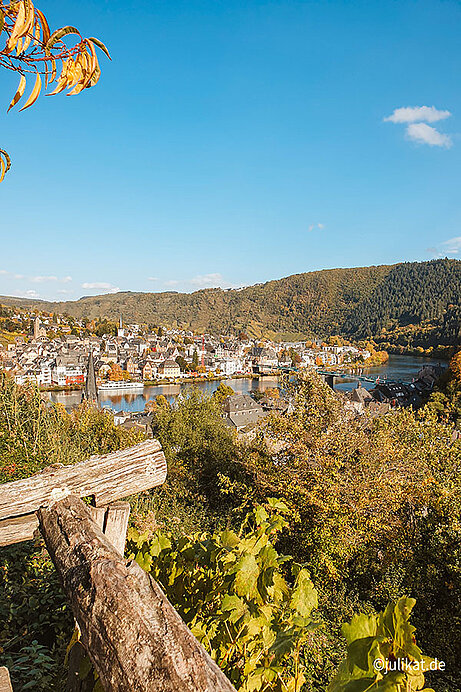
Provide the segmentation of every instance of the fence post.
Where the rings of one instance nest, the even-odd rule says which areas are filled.
[[[54,503],[47,509],[40,509],[38,513],[41,531],[81,630],[83,643],[99,675],[102,688],[108,692],[218,692],[235,692],[235,689],[183,622],[158,585],[135,561],[125,561],[92,520],[87,507],[77,497],[69,496]]]
[[[130,511],[130,506],[128,502],[114,502],[106,507],[88,507],[94,523],[100,528],[119,554],[123,557],[125,548],[126,536]],[[82,662],[88,654],[80,641],[78,641],[72,647],[69,653],[68,662],[68,675],[67,679],[66,692],[92,692],[94,684],[93,676],[89,675],[83,679],[80,677],[80,673]]]

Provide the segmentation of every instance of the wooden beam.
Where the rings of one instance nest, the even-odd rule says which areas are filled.
[[[38,513],[40,529],[59,575],[82,634],[82,641],[100,677],[105,692],[125,692],[132,690],[138,692],[235,692],[234,688],[188,629],[156,583],[133,561],[126,562],[109,542],[92,520],[87,507],[77,497],[69,496],[56,502],[47,509],[40,509]]]
[[[0,521],[0,547],[2,547],[34,539],[34,532],[38,530],[38,520],[35,513],[33,513]]]
[[[72,465],[46,468],[40,473],[28,478],[0,485],[0,520],[34,513],[42,506],[46,506],[50,501],[71,494],[81,497],[93,495],[97,507],[162,484],[166,478],[167,470],[165,457],[158,441],[148,440],[135,446],[106,455],[92,457],[88,460]]]

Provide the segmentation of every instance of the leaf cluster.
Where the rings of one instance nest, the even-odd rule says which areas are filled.
[[[435,660],[422,655],[421,649],[417,646],[415,636],[415,627],[409,623],[411,612],[416,602],[413,598],[402,597],[396,602],[390,602],[381,614],[369,616],[362,614],[354,616],[349,624],[344,624],[342,630],[347,642],[347,656],[340,666],[338,673],[328,687],[328,692],[414,692],[424,689],[428,692],[435,692],[425,686],[424,670],[429,670],[430,663],[435,664]]]
[[[247,517],[238,535],[231,529],[176,539],[167,534],[158,533],[150,540],[132,529],[129,535],[128,552],[147,571],[162,584],[167,596],[196,636],[240,692],[299,692],[305,681],[301,652],[312,633],[320,625],[312,618],[312,612],[317,606],[317,594],[306,569],[297,563],[291,565],[291,585],[284,575],[283,567],[290,559],[278,554],[273,545],[277,535],[287,525],[283,515],[287,508],[284,504],[272,499],[267,502],[266,509],[260,505]]]

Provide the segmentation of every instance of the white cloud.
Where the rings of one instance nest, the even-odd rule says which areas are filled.
[[[155,282],[159,280],[157,277],[148,277],[148,281],[150,281]]]
[[[461,236],[452,238],[446,241],[441,244],[442,248],[444,248],[447,254],[458,254],[461,250]]]
[[[452,147],[452,141],[449,136],[441,133],[434,128],[422,122],[417,123],[413,123],[407,126],[406,133],[407,138],[420,143],[424,143],[433,146],[448,148]]]
[[[61,289],[57,291],[57,294],[62,295],[66,295],[71,294],[74,292],[70,289]]]
[[[110,289],[112,286],[112,284],[104,282],[86,282],[82,284],[82,288],[89,289]]]
[[[25,278],[24,275],[20,274],[14,274],[13,277],[14,279],[21,280]]]
[[[177,286],[179,283],[179,281],[177,280],[168,280],[164,282],[164,286],[169,287]]]
[[[402,107],[394,110],[391,116],[384,118],[384,122],[403,123],[426,122],[433,123],[445,119],[451,116],[450,110],[439,110],[432,106],[421,106],[419,107]]]
[[[325,225],[321,223],[316,223],[309,225],[308,230],[310,232],[311,232],[315,229],[320,229],[320,230],[324,229]]]
[[[36,283],[41,283],[45,282],[58,281],[58,277],[56,276],[32,276],[34,277],[30,277],[30,281]]]
[[[23,298],[24,297],[31,298],[40,298],[40,295],[34,290],[28,290],[22,293]]]
[[[0,275],[6,275],[9,273],[5,270],[0,270]]]
[[[109,293],[118,293],[121,289],[115,286],[110,283],[104,282],[86,282],[82,284],[82,288],[86,289],[95,290],[102,290]]]
[[[35,276],[29,277],[29,280],[34,283],[55,282],[68,283],[72,281],[72,276],[67,276],[60,278],[56,276],[52,275],[39,275]]]
[[[190,282],[193,286],[202,287],[216,287],[223,283],[225,283],[221,274],[219,273],[211,273],[204,275],[199,275],[191,279]]]
[[[461,252],[461,236],[457,236],[441,243],[435,247],[431,247],[427,248],[427,252],[435,258],[441,258],[446,257],[452,255],[459,255]]]

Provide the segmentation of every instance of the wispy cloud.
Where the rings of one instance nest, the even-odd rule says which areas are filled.
[[[30,277],[30,281],[35,283],[39,283],[48,282],[58,281],[58,277],[56,276],[32,276],[34,277]]]
[[[89,289],[106,289],[111,287],[111,283],[101,282],[85,282],[82,284],[82,288]]]
[[[423,122],[418,123],[413,123],[407,126],[406,133],[407,138],[417,142],[439,147],[448,148],[452,147],[452,140],[448,135],[440,133],[439,131]]]
[[[68,283],[72,281],[72,276],[58,277],[53,275],[47,276],[38,275],[38,276],[29,277],[29,281],[36,283],[53,282]]]
[[[441,244],[447,253],[448,254],[459,254],[461,250],[461,236],[457,236],[446,241]]]
[[[22,297],[31,298],[40,298],[40,294],[34,290],[30,289],[22,293],[21,294]]]
[[[178,289],[186,292],[209,288],[231,288],[235,287],[218,272],[213,272],[201,275],[197,275],[189,279],[174,279],[163,281],[162,284],[165,288],[175,288],[179,287]]]
[[[107,282],[86,282],[82,284],[82,288],[92,290],[101,290],[105,292],[112,293],[116,293],[120,291],[120,288],[111,284]]]
[[[158,277],[148,277],[148,281],[154,282],[159,281]]]
[[[434,247],[427,248],[427,252],[429,252],[433,257],[438,258],[449,256],[457,255],[461,254],[461,236],[457,236],[445,241]]]
[[[23,280],[25,279],[33,283],[57,282],[64,283],[68,283],[72,281],[72,276],[59,277],[54,275],[47,275],[27,276],[23,274],[10,272],[6,270],[0,270],[0,275],[8,276],[16,280]]]
[[[321,230],[325,228],[325,225],[322,223],[316,223],[309,225],[308,230],[310,232],[311,232],[316,229],[317,229]]]
[[[447,110],[439,110],[432,106],[420,106],[418,107],[406,107],[396,108],[390,116],[384,118],[384,122],[402,123],[425,122],[433,123],[447,118],[451,116],[451,112]]]
[[[224,280],[223,276],[219,273],[210,273],[205,275],[200,275],[193,277],[190,281],[191,285],[194,286],[203,288],[208,287],[217,287],[226,282]]]

